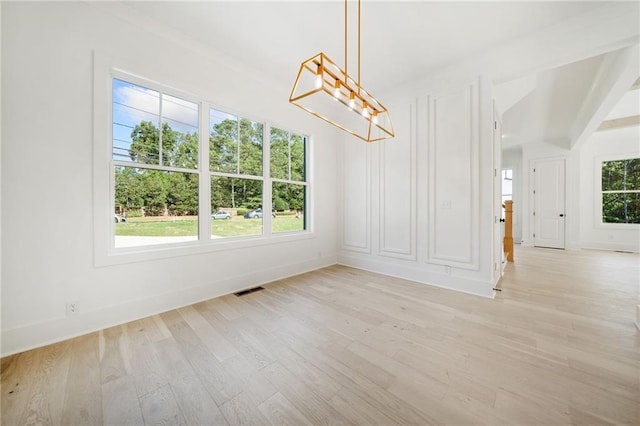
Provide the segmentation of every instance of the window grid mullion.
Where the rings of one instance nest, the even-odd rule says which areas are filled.
[[[209,130],[210,126],[209,119],[209,108],[207,103],[201,102],[199,105],[199,127],[198,144],[199,164],[198,168],[199,176],[199,188],[198,192],[199,196],[199,210],[198,237],[200,241],[209,241],[211,238],[211,228],[210,224],[211,210],[211,194],[209,170]]]
[[[159,130],[158,128],[159,139],[158,144],[159,142],[159,155],[158,157],[159,165],[164,165],[163,156],[163,102],[163,98],[164,94],[161,90],[159,93]]]
[[[199,173],[199,169],[190,169],[168,166],[160,166],[153,164],[140,163],[117,160],[113,160],[113,164],[116,166],[136,168],[140,168],[154,170],[172,172],[188,173],[195,174]]]
[[[263,173],[264,179],[263,188],[263,234],[266,238],[272,235],[272,219],[271,212],[273,211],[272,198],[272,185],[273,179],[271,178],[270,161],[271,139],[271,127],[269,123],[263,123]],[[269,214],[264,214],[266,211]]]
[[[291,133],[289,132],[287,132],[288,161],[288,178],[290,181],[291,177],[291,144],[292,142],[291,137]]]

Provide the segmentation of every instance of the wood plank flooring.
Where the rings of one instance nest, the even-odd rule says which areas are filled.
[[[266,289],[240,297],[225,296],[2,359],[1,424],[95,425],[180,424],[204,425],[435,424],[545,425],[572,424],[640,424],[640,333],[634,325],[640,275],[638,254],[588,251],[565,251],[516,247],[516,264],[510,264],[495,301],[340,266],[334,266],[265,285]]]

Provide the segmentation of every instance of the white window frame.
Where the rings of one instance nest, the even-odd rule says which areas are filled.
[[[310,217],[308,217],[308,213],[310,201],[309,180],[309,167],[308,154],[311,137],[302,132],[298,132],[291,130],[287,127],[275,126],[268,126],[269,134],[268,156],[269,166],[268,175],[269,187],[268,199],[270,204],[270,212],[272,211],[273,189],[273,182],[298,185],[304,186],[305,194],[304,219],[305,229],[301,231],[282,232],[274,233],[272,231],[272,224],[269,222],[269,233],[275,235],[290,235],[302,232],[307,232],[311,226]],[[270,156],[271,150],[270,129],[274,128],[288,132],[290,134],[295,134],[302,137],[304,142],[304,152],[305,168],[304,173],[305,181],[297,181],[288,179],[272,178],[270,171]],[[291,168],[290,151],[289,154],[288,175],[291,176]],[[271,223],[271,214],[269,214],[270,220]],[[267,131],[265,128],[265,134]]]
[[[602,186],[602,163],[612,161],[616,161],[639,158],[638,153],[630,153],[626,154],[620,154],[603,156],[595,158],[594,172],[595,181],[594,184],[594,194],[595,198],[594,209],[595,227],[603,229],[622,229],[627,230],[636,229],[640,229],[640,224],[630,223],[608,223],[603,221],[603,207],[602,198],[604,193],[627,192],[640,192],[640,190],[632,191],[603,191]]]
[[[263,233],[259,235],[231,237],[211,239],[210,221],[200,218],[210,218],[210,180],[212,173],[209,169],[209,108],[231,113],[263,124],[263,210],[271,212],[270,148],[270,125],[268,121],[251,118],[251,114],[238,113],[233,110],[199,98],[191,94],[154,81],[150,78],[143,78],[129,71],[131,67],[118,66],[112,59],[98,52],[94,52],[93,123],[93,155],[94,177],[93,181],[94,265],[99,266],[121,264],[250,247],[314,238],[311,189],[312,171],[310,165],[312,137],[303,132],[296,132],[305,136],[307,145],[305,149],[306,205],[307,225],[305,231],[271,234],[271,214],[263,215]],[[199,212],[198,241],[193,241],[118,248],[114,248],[114,222],[113,218],[115,186],[114,166],[123,162],[112,160],[112,146],[113,98],[112,93],[113,77],[122,80],[194,102],[199,105],[199,187]],[[171,171],[194,173],[192,169],[171,168]],[[127,162],[126,166],[143,168],[148,165]],[[206,135],[206,143],[202,139],[201,135]]]

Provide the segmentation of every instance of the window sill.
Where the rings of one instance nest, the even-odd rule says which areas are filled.
[[[640,230],[640,224],[630,223],[627,224],[623,223],[605,223],[601,222],[596,225],[596,228],[610,230]]]
[[[206,242],[198,241],[120,248],[113,248],[101,254],[97,249],[94,261],[95,267],[101,267],[179,257],[226,251],[240,250],[255,247],[272,245],[315,238],[315,234],[309,230],[304,232],[274,234],[267,236],[240,237],[210,240]]]

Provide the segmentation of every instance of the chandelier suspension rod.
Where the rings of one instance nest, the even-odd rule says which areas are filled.
[[[361,2],[362,1],[358,0],[358,20],[357,18],[358,24],[357,30],[358,34],[358,40],[357,38],[358,47],[357,45],[358,53],[358,92],[360,95],[360,68],[361,70],[360,61],[360,29],[361,21],[360,17],[361,13]]]
[[[358,69],[357,78],[357,85],[360,86],[361,72],[360,74],[361,62],[361,56],[360,52],[361,48],[361,0],[358,0],[357,19],[357,65]],[[345,33],[344,42],[344,52],[345,58],[344,62],[345,70],[345,74],[348,74],[348,0],[345,0],[344,5],[344,12],[345,20],[344,29]],[[360,87],[358,87],[358,93],[360,93]]]
[[[345,27],[344,32],[345,30],[344,43],[345,43],[344,47],[344,51],[345,59],[344,61],[345,65],[345,74],[348,74],[348,68],[347,64],[348,58],[348,20],[347,16],[348,12],[348,5],[347,0],[345,0],[344,7],[344,11],[345,21],[344,25]]]

